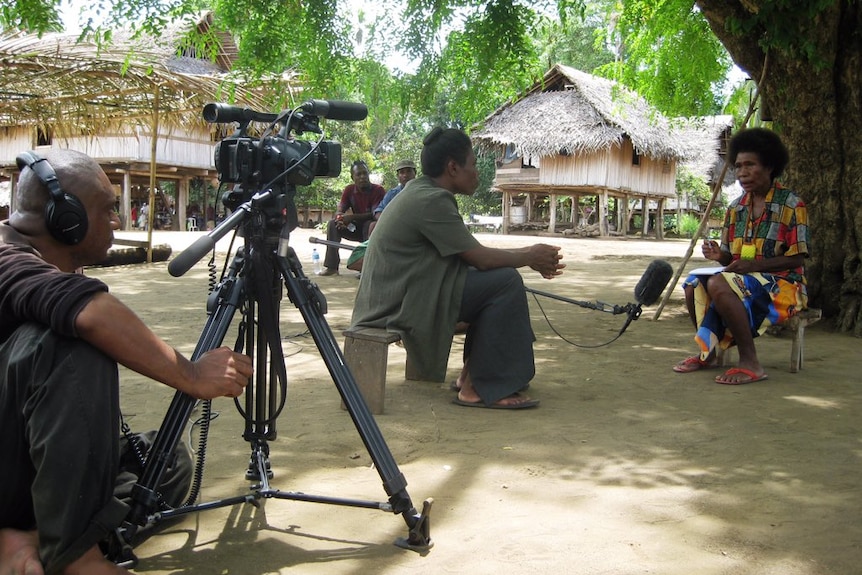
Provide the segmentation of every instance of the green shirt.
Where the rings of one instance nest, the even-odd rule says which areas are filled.
[[[432,381],[441,381],[445,379],[449,353],[461,302],[468,266],[458,255],[463,252],[481,246],[464,225],[453,193],[438,186],[428,176],[422,176],[410,182],[392,201],[383,212],[368,243],[352,318],[353,326],[376,327],[399,333],[413,364],[422,378]]]

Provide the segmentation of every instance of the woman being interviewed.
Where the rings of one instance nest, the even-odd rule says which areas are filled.
[[[712,366],[716,360],[716,345],[725,349],[735,344],[739,353],[739,365],[714,378],[717,383],[734,385],[764,380],[767,375],[756,354],[754,338],[772,325],[781,323],[808,304],[803,265],[808,252],[809,235],[806,208],[801,198],[776,181],[789,161],[789,154],[777,134],[762,127],[740,130],[730,139],[727,159],[733,167],[744,193],[730,204],[725,216],[720,245],[714,241],[705,240],[702,246],[703,256],[725,267],[714,275],[691,275],[684,283],[686,306],[697,331],[695,338],[701,354],[683,360],[673,367],[675,372],[686,373]]]

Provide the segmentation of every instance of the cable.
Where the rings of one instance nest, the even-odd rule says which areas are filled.
[[[619,331],[617,335],[607,342],[595,345],[584,345],[571,341],[564,336],[554,327],[542,306],[537,296],[537,293],[531,291],[532,294],[545,320],[552,332],[565,342],[576,347],[586,349],[593,349],[606,346],[612,343],[621,337],[622,333],[625,331],[625,327]],[[631,310],[629,313],[632,314]]]
[[[202,406],[202,412],[200,417],[192,425],[189,431],[189,445],[191,445],[191,432],[196,424],[200,424],[200,432],[198,440],[198,448],[195,452],[195,465],[191,484],[188,496],[185,503],[181,507],[191,506],[196,501],[200,491],[205,463],[209,431],[211,421],[218,417],[218,413],[212,415],[212,400],[204,400],[200,402]]]

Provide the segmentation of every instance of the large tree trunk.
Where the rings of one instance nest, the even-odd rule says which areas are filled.
[[[811,242],[809,247],[811,257],[806,266],[811,305],[822,308],[825,316],[834,318],[839,329],[862,336],[862,162],[862,10],[856,0],[839,0],[816,16],[796,18],[788,13],[788,21],[773,21],[798,39],[794,47],[770,49],[767,57],[759,42],[768,31],[762,26],[743,36],[730,33],[728,23],[749,20],[764,7],[776,4],[767,0],[697,0],[697,4],[738,66],[759,81],[766,61],[766,75],[761,89],[764,102],[772,113],[773,128],[781,134],[790,151],[791,161],[783,181],[801,195],[808,206]],[[811,60],[803,54],[807,46],[813,48]]]

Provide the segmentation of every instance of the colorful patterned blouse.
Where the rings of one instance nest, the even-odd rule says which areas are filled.
[[[801,198],[775,181],[766,198],[765,210],[759,218],[752,218],[750,209],[751,197],[749,193],[745,193],[739,198],[731,202],[726,213],[724,225],[725,231],[722,240],[721,250],[731,254],[733,261],[740,259],[743,245],[753,243],[756,250],[754,259],[760,259],[778,256],[808,255],[809,233],[808,229],[807,210]],[[782,272],[769,272],[792,281],[805,283],[803,266]]]

